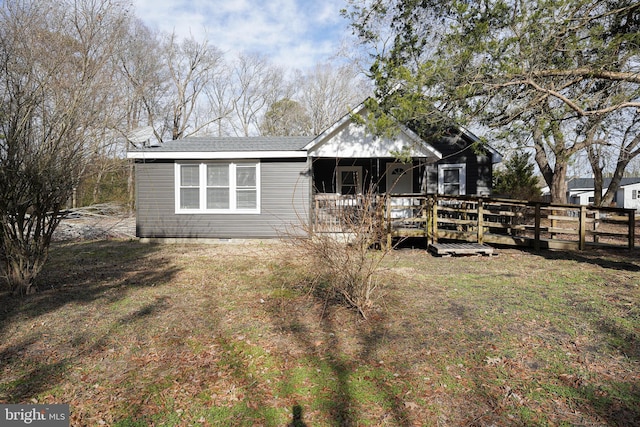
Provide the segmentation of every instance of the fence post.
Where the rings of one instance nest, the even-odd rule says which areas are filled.
[[[477,224],[477,243],[479,244],[483,244],[483,227],[484,229],[483,220],[483,199],[479,198],[477,202],[478,203],[477,208],[477,217],[478,215]]]
[[[420,203],[420,210],[422,217],[424,228],[425,237],[427,246],[428,248],[429,240],[429,213],[427,209],[429,205],[428,203],[428,199],[425,195],[425,197],[419,197]]]
[[[437,196],[430,196],[430,201],[429,216],[430,214],[429,223],[430,235],[432,244],[437,243],[438,239],[437,220]]]
[[[634,249],[635,245],[635,209],[632,209],[628,211],[629,219],[628,223],[629,229],[629,240],[628,245],[629,249]]]
[[[540,238],[541,230],[540,232],[541,222],[541,204],[536,202],[535,207],[535,216],[534,223],[535,221],[534,230],[534,249],[539,252],[540,249]]]
[[[586,246],[586,208],[585,204],[580,206],[579,229],[579,250],[585,250]]]

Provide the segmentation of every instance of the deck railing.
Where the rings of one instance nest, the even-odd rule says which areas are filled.
[[[554,204],[547,203],[459,196],[444,196],[408,194],[375,195],[368,199],[361,195],[347,196],[316,194],[314,209],[314,229],[318,232],[345,233],[345,226],[351,218],[366,214],[377,215],[386,231],[387,244],[395,238],[424,237],[432,244],[440,240],[450,240],[507,245],[528,246],[538,249],[544,248],[557,249],[584,249],[595,246],[635,247],[635,209],[599,208],[589,206]]]

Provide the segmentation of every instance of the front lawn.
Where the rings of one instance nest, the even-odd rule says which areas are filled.
[[[295,261],[297,255],[281,244],[211,245],[150,245],[118,240],[56,244],[51,250],[51,259],[38,284],[41,293],[21,300],[0,293],[0,403],[70,403],[73,426],[205,425],[210,426],[411,426],[570,425],[597,426],[640,425],[640,256],[639,252],[541,252],[537,254],[508,249],[496,257],[434,258],[422,250],[394,250],[381,274],[385,286],[374,310],[365,322],[358,314],[323,299],[303,286],[306,277]]]

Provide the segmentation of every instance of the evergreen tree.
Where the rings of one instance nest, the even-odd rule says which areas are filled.
[[[538,179],[534,172],[534,166],[530,161],[530,154],[526,152],[515,152],[504,165],[504,168],[494,171],[493,182],[493,194],[498,197],[504,197],[521,200],[539,200],[541,197],[541,190],[538,183]]]
[[[550,189],[552,201],[563,202],[565,198],[567,168],[572,158],[592,145],[604,143],[597,136],[603,132],[588,134],[591,123],[607,123],[603,118],[615,115],[626,121],[640,108],[640,5],[637,0],[488,0],[480,2],[464,0],[391,0],[360,2],[352,0],[346,14],[366,47],[370,47],[374,61],[370,73],[375,80],[381,115],[389,112],[402,121],[436,122],[448,117],[462,124],[480,124],[494,132],[496,137],[516,148],[534,151],[534,159]]]

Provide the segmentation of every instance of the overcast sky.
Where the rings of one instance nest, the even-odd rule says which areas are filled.
[[[340,10],[345,4],[345,0],[133,0],[136,14],[150,27],[170,33],[174,31],[180,38],[192,35],[199,40],[207,38],[211,44],[232,55],[241,52],[259,52],[265,54],[276,64],[291,68],[304,69],[334,56],[339,52],[341,45],[350,34],[348,23],[340,14]]]

